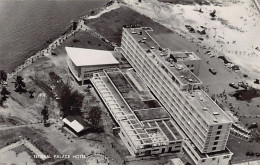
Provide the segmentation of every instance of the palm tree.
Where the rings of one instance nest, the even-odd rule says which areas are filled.
[[[5,96],[10,94],[10,92],[5,88],[7,87],[3,87],[1,91],[1,95]]]
[[[15,91],[20,93],[21,95],[21,93],[26,91],[25,87],[26,87],[25,83],[23,82],[23,78],[21,76],[17,76],[16,78],[15,85]]]

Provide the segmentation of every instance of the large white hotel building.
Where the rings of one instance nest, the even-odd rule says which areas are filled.
[[[151,37],[149,33],[153,29],[145,27],[138,27],[136,28],[123,28],[123,31],[120,51],[139,75],[153,93],[170,114],[184,135],[183,149],[192,159],[197,164],[208,164],[212,165],[217,164],[228,164],[233,154],[226,148],[226,146],[232,123],[231,119],[224,112],[203,90],[199,90],[202,83],[199,79],[184,62],[178,62],[172,59],[172,55],[170,50],[162,47]]]

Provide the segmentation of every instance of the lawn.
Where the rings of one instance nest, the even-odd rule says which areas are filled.
[[[120,44],[121,42],[122,29],[123,25],[138,24],[143,26],[147,26],[152,27],[155,33],[163,33],[170,32],[172,31],[163,26],[155,22],[149,18],[143,15],[142,15],[135,11],[127,7],[120,7],[120,8],[107,13],[105,13],[98,18],[94,19],[87,20],[86,23],[87,25],[99,33],[107,39],[113,42]]]
[[[112,48],[108,45],[102,41],[93,36],[87,32],[83,31],[79,31],[73,36],[69,38],[61,44],[58,48],[53,51],[53,55],[66,54],[65,47],[75,47],[89,49],[107,50],[113,50],[113,48]]]
[[[227,146],[234,154],[232,158],[232,163],[245,161],[252,160],[259,160],[260,158],[260,157],[252,156],[246,156],[246,152],[251,151],[255,153],[260,153],[260,143],[256,143],[255,141],[251,142],[248,142],[244,140],[242,140],[233,136],[230,136],[228,141]]]

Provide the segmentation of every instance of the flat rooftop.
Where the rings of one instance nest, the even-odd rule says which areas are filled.
[[[172,72],[172,73],[175,77],[177,79],[183,84],[200,84],[202,83],[199,78],[195,75],[183,64],[178,63],[178,64],[172,60],[169,60],[171,50],[163,48],[152,38],[148,32],[152,30],[145,30],[148,28],[141,27],[139,28],[125,28],[125,30],[129,32],[129,33],[140,45],[147,53],[149,55],[152,57],[152,55],[156,55],[157,58],[162,62],[164,66],[163,67]],[[190,58],[194,57],[195,58],[198,56],[193,56],[192,53]]]
[[[193,106],[196,107],[197,110],[203,119],[206,120],[207,123],[211,124],[225,123],[231,122],[231,120],[219,106],[203,91],[201,90],[192,90],[194,91],[187,92],[183,92],[184,94]]]
[[[113,51],[96,50],[92,49],[77,48],[71,47],[65,47],[68,56],[76,66],[89,66],[102,65],[119,64],[119,63],[113,55]]]
[[[193,60],[198,60],[201,59],[197,56],[196,56],[194,52],[177,52],[171,51],[170,54],[172,56],[178,61]]]
[[[150,92],[146,91],[144,84],[139,84],[143,81],[137,76],[133,70],[131,70],[124,72],[118,69],[104,69],[105,76],[99,76],[103,83],[98,83],[98,86],[96,88],[103,96],[104,101],[110,106],[117,105],[113,108],[110,111],[122,129],[124,129],[128,136],[136,147],[144,148],[150,146],[156,146],[165,145],[171,141],[181,141],[182,137],[175,128],[168,113],[160,104],[154,97]],[[146,93],[149,95],[150,100],[142,100]],[[143,92],[141,97],[139,92]],[[128,75],[135,75],[131,76]]]

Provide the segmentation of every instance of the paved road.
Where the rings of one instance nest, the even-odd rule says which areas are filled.
[[[39,125],[44,123],[33,123],[31,124],[22,125],[10,126],[1,126],[0,129],[1,130],[15,129],[14,128],[26,127],[34,125]]]
[[[257,8],[258,8],[259,13],[260,11],[260,0],[254,0],[255,3]]]

